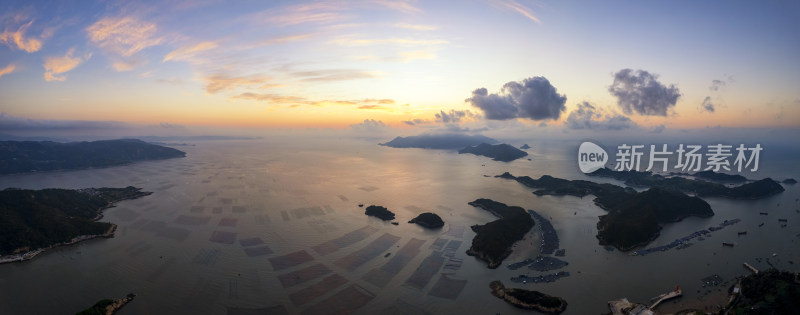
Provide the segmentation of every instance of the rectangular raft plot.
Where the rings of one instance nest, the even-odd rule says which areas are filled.
[[[445,258],[441,256],[441,252],[432,252],[430,256],[426,257],[420,265],[415,271],[407,280],[404,285],[412,287],[421,290],[427,285],[435,274],[438,273],[444,262]]]
[[[254,219],[257,225],[264,225],[268,223],[271,223],[271,220],[267,214],[260,214],[255,216],[254,215]]]
[[[233,244],[236,240],[237,233],[233,232],[221,231],[214,231],[211,236],[209,240],[209,241],[218,243],[227,244]]]
[[[220,198],[219,200],[221,204],[226,205],[232,205],[233,203],[233,199],[231,198]]]
[[[232,208],[232,212],[235,213],[245,213],[247,210],[247,208],[242,206],[233,206]]]
[[[218,226],[227,227],[235,227],[238,223],[238,219],[236,218],[223,218],[219,220]]]
[[[463,263],[463,259],[459,258],[449,258],[445,264],[443,268],[443,273],[452,274],[453,274],[460,269]]]
[[[213,207],[212,209],[212,213],[215,214],[219,214],[223,212],[223,208],[221,207]]]
[[[289,294],[289,298],[295,306],[298,306],[306,304],[318,298],[323,295],[336,289],[349,282],[344,278],[336,273],[325,278],[319,282],[306,288],[300,290],[296,292]]]
[[[436,284],[430,289],[429,295],[442,298],[453,300],[457,299],[460,294],[466,285],[468,280],[463,280],[451,279],[448,275],[442,274]]]
[[[386,286],[396,274],[400,272],[420,251],[420,247],[426,241],[417,239],[411,239],[385,264],[381,267],[370,271],[362,278],[369,283],[382,288]]]
[[[447,231],[445,235],[454,237],[458,238],[462,238],[465,230],[465,226],[453,225],[449,225],[448,231]]]
[[[176,258],[173,257],[166,260],[151,273],[145,278],[148,282],[155,282],[159,279],[161,279],[163,274],[175,263],[176,259]]]
[[[398,241],[400,237],[385,233],[361,249],[354,252],[334,262],[334,264],[349,271],[353,271],[367,262],[382,254]]]
[[[191,231],[181,228],[167,226],[156,232],[156,236],[167,238],[181,242],[185,240],[189,235]]]
[[[191,213],[201,213],[205,211],[205,207],[201,206],[193,206],[190,210]]]
[[[175,219],[174,223],[184,225],[190,225],[195,226],[204,225],[208,223],[212,217],[208,216],[195,216],[185,215],[181,215]]]
[[[289,221],[290,219],[289,215],[286,211],[282,210],[281,213],[281,214],[283,221]]]
[[[299,251],[295,252],[281,256],[272,258],[269,259],[274,271],[285,269],[299,265],[314,260],[314,258],[304,250]]]
[[[241,246],[248,247],[246,246],[251,246],[260,245],[264,243],[262,239],[259,237],[255,237],[253,238],[240,239],[239,241]]]
[[[271,254],[274,252],[266,245],[261,245],[263,246],[252,247],[248,247],[244,249],[244,250],[248,257],[256,257]]]
[[[451,258],[455,256],[456,252],[463,242],[459,240],[450,240],[444,249],[444,256]]]
[[[196,254],[192,260],[192,263],[205,265],[210,266],[214,264],[218,258],[221,252],[220,250],[212,249],[202,249]]]
[[[325,215],[325,212],[319,207],[311,207],[307,208],[299,208],[291,210],[292,216],[297,219],[303,219],[307,217],[314,216],[318,216]]]
[[[378,231],[378,229],[370,226],[366,226],[348,233],[340,237],[318,245],[313,247],[316,252],[324,256],[330,254],[364,239]]]
[[[321,264],[317,264],[308,267],[285,274],[279,276],[278,278],[284,288],[291,287],[326,275],[332,272],[329,268]]]
[[[448,240],[446,239],[441,238],[437,238],[428,248],[433,250],[436,251],[441,251],[446,244],[447,244]]]
[[[302,314],[350,314],[355,312],[360,308],[368,303],[375,298],[374,294],[360,286],[353,284],[338,292],[334,295],[316,304],[302,312]]]

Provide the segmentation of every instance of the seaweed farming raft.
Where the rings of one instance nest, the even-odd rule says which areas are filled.
[[[545,218],[533,210],[528,210],[529,214],[539,223],[542,239],[542,243],[540,249],[540,254],[553,254],[559,247],[559,242],[558,237],[555,230],[550,221]]]

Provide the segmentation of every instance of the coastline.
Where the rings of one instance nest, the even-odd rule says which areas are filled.
[[[111,225],[107,231],[103,234],[85,235],[78,236],[70,240],[70,241],[54,244],[44,248],[40,248],[19,254],[0,256],[0,264],[19,262],[31,260],[47,250],[53,249],[59,247],[73,245],[85,241],[97,238],[113,238],[117,228],[117,224],[110,223]]]

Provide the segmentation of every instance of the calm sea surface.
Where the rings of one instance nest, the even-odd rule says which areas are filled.
[[[176,147],[188,153],[186,158],[139,163],[113,168],[6,176],[0,177],[0,188],[67,188],[136,186],[154,192],[151,196],[122,202],[105,212],[105,220],[118,224],[116,238],[95,240],[49,251],[29,262],[0,265],[0,314],[72,314],[103,298],[119,298],[131,292],[139,296],[118,314],[223,314],[255,309],[275,313],[329,313],[333,311],[398,314],[447,313],[494,314],[525,313],[490,295],[489,284],[493,280],[562,297],[570,303],[564,314],[597,314],[607,311],[606,301],[624,297],[640,303],[680,285],[685,296],[658,307],[658,311],[674,311],[708,297],[707,291],[726,290],[726,286],[704,288],[700,279],[716,273],[727,281],[749,272],[741,266],[746,261],[758,268],[774,267],[800,272],[800,185],[784,185],[786,192],[754,202],[706,198],[717,215],[706,219],[692,218],[666,225],[652,247],[736,217],[743,221],[716,232],[691,247],[637,257],[600,247],[595,239],[597,216],[606,213],[594,205],[591,198],[536,196],[516,182],[492,177],[507,171],[536,178],[544,174],[571,179],[584,179],[622,184],[614,180],[588,178],[579,173],[574,156],[579,142],[563,144],[560,148],[530,140],[530,158],[507,163],[447,151],[387,148],[366,140],[290,139],[269,138],[249,141],[198,142],[196,146]],[[474,235],[469,226],[495,220],[489,213],[466,204],[478,198],[487,198],[535,210],[550,218],[559,236],[571,276],[545,284],[516,284],[509,281],[510,276],[548,274],[531,270],[487,269],[486,264],[464,254]],[[762,164],[762,170],[751,177],[800,178],[796,159]],[[520,243],[505,264],[538,255],[538,226]],[[437,212],[447,223],[442,230],[430,231],[405,222],[425,211]],[[358,204],[386,206],[397,215],[398,227],[364,215]],[[721,242],[737,243],[734,248],[722,248]],[[786,227],[780,227],[779,217],[789,220]]]

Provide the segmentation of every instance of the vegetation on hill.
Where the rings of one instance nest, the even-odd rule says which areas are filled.
[[[476,233],[471,246],[468,250],[467,254],[488,262],[488,267],[492,269],[497,268],[508,255],[512,252],[511,247],[517,241],[523,238],[526,233],[534,226],[534,221],[531,217],[523,208],[516,206],[508,206],[505,204],[488,199],[481,198],[469,203],[471,205],[489,211],[500,219],[481,225],[474,225],[470,228]]]
[[[731,314],[795,314],[800,307],[800,279],[797,274],[789,272],[772,269],[768,269],[755,274],[749,275],[741,280],[741,295],[733,304],[728,306],[727,311]]]
[[[184,157],[186,153],[175,149],[147,143],[136,139],[121,139],[86,142],[80,142],[62,143],[46,141],[0,141],[0,174],[6,174],[39,171],[67,170],[113,166],[126,164],[138,161]]]
[[[444,221],[435,213],[426,212],[420,214],[416,217],[407,223],[415,223],[424,227],[429,228],[440,228],[444,225]]]
[[[394,220],[395,214],[390,211],[386,208],[381,206],[371,205],[365,209],[365,214],[369,216],[373,216],[385,221]]]
[[[458,151],[459,154],[467,153],[489,157],[496,161],[510,162],[528,155],[527,153],[508,144],[501,144],[493,145],[485,143],[482,143],[476,146],[468,146]]]

